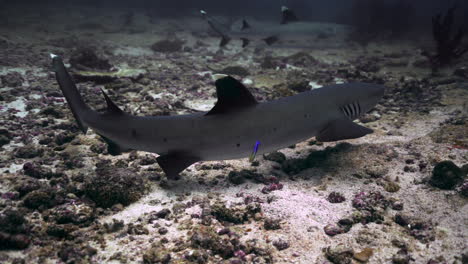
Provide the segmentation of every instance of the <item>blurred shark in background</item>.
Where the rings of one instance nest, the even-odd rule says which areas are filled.
[[[296,16],[294,12],[283,5],[281,9],[281,19],[279,23],[272,25],[271,23],[246,21],[248,20],[243,19],[237,23],[226,25],[207,13],[204,9],[200,11],[201,15],[209,25],[212,30],[218,34],[221,38],[219,46],[224,47],[233,39],[237,39],[242,41],[242,47],[246,47],[254,40],[260,40],[268,45],[272,45],[280,41],[286,41],[303,40],[306,38],[327,38],[338,35],[345,35],[352,31],[350,26],[331,23],[310,22],[302,21]]]

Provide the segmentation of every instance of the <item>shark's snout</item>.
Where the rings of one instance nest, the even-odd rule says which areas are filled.
[[[373,97],[382,98],[385,92],[385,86],[381,85],[371,85],[373,86],[372,91],[371,93]]]

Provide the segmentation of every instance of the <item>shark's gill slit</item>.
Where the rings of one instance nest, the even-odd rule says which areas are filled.
[[[350,113],[348,108],[346,107],[348,106],[344,106],[343,109],[343,110],[345,114],[345,116],[349,118],[350,117]]]
[[[361,114],[361,108],[359,102],[359,101],[356,102],[358,109],[358,116],[362,115]]]
[[[354,113],[353,117],[357,117],[358,115],[357,107],[356,106],[354,101],[352,104],[352,106]]]
[[[353,118],[355,115],[355,113],[356,115],[355,110],[352,104],[352,103],[348,105],[349,110],[350,108],[351,116],[349,117]]]

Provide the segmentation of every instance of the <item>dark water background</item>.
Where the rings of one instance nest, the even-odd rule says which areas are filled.
[[[66,13],[75,8],[85,7],[93,10],[91,16],[105,15],[116,11],[129,13],[129,18],[135,14],[149,16],[153,24],[160,18],[181,18],[189,16],[199,16],[199,10],[206,10],[212,15],[222,15],[234,19],[249,17],[273,21],[280,21],[281,14],[280,10],[281,6],[286,6],[295,11],[301,20],[319,22],[329,22],[350,25],[357,29],[358,37],[364,42],[391,31],[390,39],[400,40],[405,39],[417,39],[420,35],[429,36],[432,32],[431,18],[440,13],[444,13],[451,7],[456,6],[454,31],[461,27],[468,33],[468,1],[456,0],[293,0],[233,0],[229,1],[209,0],[69,0],[22,0],[0,0],[0,28],[8,26],[8,22],[12,20],[21,21],[22,11],[28,9],[24,13],[31,14],[31,10],[42,17],[47,18],[51,12],[61,12]],[[88,21],[76,21],[76,23],[85,23]]]
[[[371,3],[378,3],[385,8],[384,12],[385,18],[397,22],[406,11],[398,8],[397,4],[408,4],[412,6],[411,21],[414,25],[428,23],[427,18],[456,4],[459,8],[458,14],[468,26],[468,1],[432,0],[314,0],[233,0],[229,1],[209,0],[99,0],[33,0],[29,1],[23,0],[0,0],[0,8],[4,9],[15,7],[29,6],[34,8],[49,7],[62,7],[78,6],[95,7],[103,10],[117,8],[141,9],[151,10],[156,14],[167,16],[185,16],[191,14],[196,10],[204,9],[214,13],[236,16],[254,16],[273,19],[279,16],[279,8],[284,5],[294,9],[301,18],[314,21],[341,22],[348,22],[355,16],[370,15],[367,10],[355,10],[354,5],[359,2],[364,5]]]

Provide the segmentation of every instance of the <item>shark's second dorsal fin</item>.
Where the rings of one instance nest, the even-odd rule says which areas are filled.
[[[287,24],[291,22],[295,22],[300,20],[298,18],[292,10],[287,7],[284,6],[281,8],[282,16],[281,24]]]
[[[373,132],[373,130],[359,125],[350,120],[346,118],[342,118],[331,122],[316,136],[317,141],[324,142],[328,142],[349,139],[353,139],[358,138],[364,136]]]
[[[123,114],[124,112],[112,101],[104,91],[104,90],[101,89],[101,91],[103,94],[105,98],[107,105],[107,111],[108,113],[119,114]]]
[[[258,103],[254,97],[247,89],[242,83],[230,76],[228,76],[217,80],[215,83],[217,91],[218,100],[215,105],[206,115],[220,114],[228,112],[232,110],[239,109],[256,105]]]

